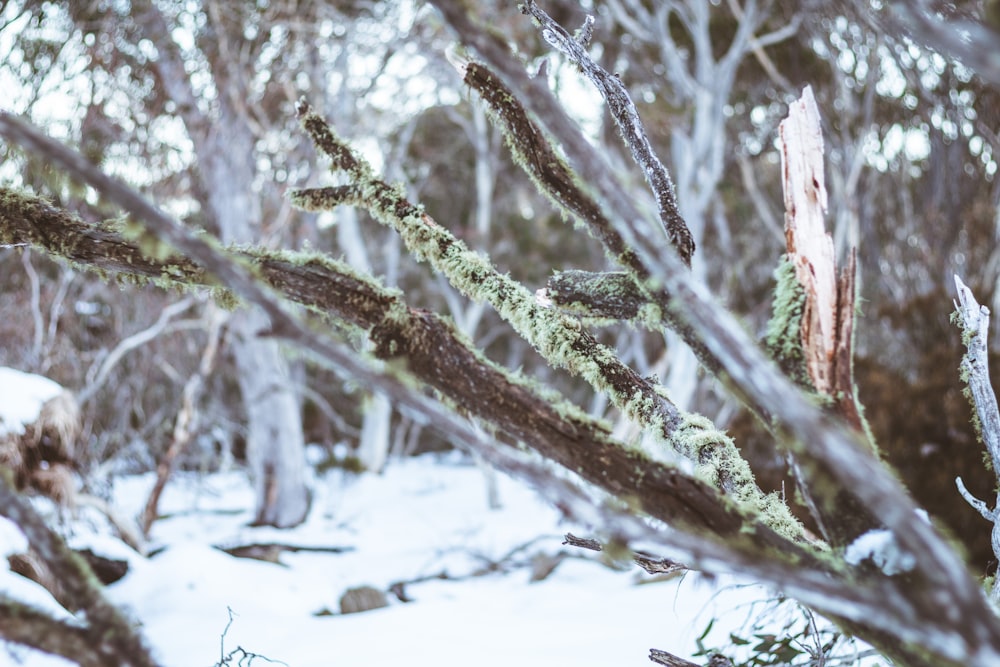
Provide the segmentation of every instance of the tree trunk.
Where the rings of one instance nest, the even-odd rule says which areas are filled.
[[[266,338],[269,322],[267,316],[256,307],[236,312],[231,323],[234,334],[232,348],[239,375],[238,380],[247,418],[247,454],[256,494],[255,524],[291,527],[304,521],[309,505],[309,497],[305,474],[304,436],[302,428],[299,401],[294,389],[289,366],[276,340]],[[213,217],[219,228],[220,239],[227,244],[250,244],[259,242],[262,223],[259,201],[243,185],[254,181],[253,164],[253,137],[249,129],[232,114],[223,113],[225,131],[216,131],[210,144],[215,144],[212,158],[203,157],[201,173]]]
[[[277,341],[261,337],[260,333],[269,327],[268,318],[257,308],[236,313],[231,325],[235,334],[232,347],[239,374],[239,384],[247,414],[247,455],[253,476],[256,499],[255,524],[275,526],[281,528],[294,526],[304,521],[309,505],[309,498],[305,473],[304,439],[300,418],[299,402],[292,388],[288,364],[282,355]]]
[[[175,101],[195,148],[201,182],[203,214],[216,229],[223,244],[259,243],[263,224],[259,193],[247,185],[257,182],[254,153],[255,137],[244,110],[239,110],[239,82],[229,78],[229,63],[211,62],[216,87],[220,90],[214,114],[204,112],[187,73],[183,57],[160,11],[151,3],[139,2],[133,7],[133,18],[160,53],[155,67],[166,94]],[[234,335],[233,352],[239,372],[239,386],[248,417],[248,458],[257,495],[255,523],[290,528],[304,520],[310,501],[305,479],[304,437],[300,418],[299,401],[292,388],[288,363],[276,342],[259,337],[268,329],[267,317],[260,311],[236,312],[230,325]]]

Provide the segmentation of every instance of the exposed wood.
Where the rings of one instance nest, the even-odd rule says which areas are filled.
[[[834,361],[838,343],[838,285],[836,277],[835,255],[832,237],[825,230],[824,217],[827,206],[827,192],[825,186],[822,136],[819,113],[810,88],[806,87],[800,99],[789,105],[788,117],[779,124],[785,210],[785,231],[787,251],[795,267],[796,275],[806,294],[806,303],[802,320],[802,342],[809,374],[815,389],[823,395],[833,396],[835,383]]]

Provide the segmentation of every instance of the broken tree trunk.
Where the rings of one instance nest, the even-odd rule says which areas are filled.
[[[827,206],[823,157],[823,141],[819,114],[811,89],[807,85],[800,99],[790,105],[788,117],[779,125],[785,210],[785,233],[788,257],[794,267],[796,279],[804,291],[805,301],[801,319],[801,339],[804,361],[813,390],[832,399],[838,411],[860,431],[865,430],[855,397],[852,362],[855,301],[855,254],[851,249],[847,266],[837,278],[835,252],[832,238],[825,228],[824,217]]]

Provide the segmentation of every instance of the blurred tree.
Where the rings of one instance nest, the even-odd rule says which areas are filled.
[[[300,138],[289,132],[291,103],[304,92],[367,125],[366,132],[378,126],[380,114],[362,114],[356,100],[367,95],[371,105],[386,104],[379,75],[405,58],[394,59],[397,35],[413,20],[412,7],[389,7],[368,3],[337,7],[299,7],[294,3],[206,3],[198,5],[146,2],[124,5],[98,1],[83,3],[5,3],[6,73],[24,87],[16,109],[77,140],[90,161],[123,175],[164,201],[193,225],[218,234],[225,244],[263,243],[283,247],[330,243],[318,233],[315,216],[292,216],[282,192],[285,183],[299,179],[314,158]],[[353,421],[353,400],[332,410],[344,392],[321,384],[311,390],[298,362],[289,362],[274,339],[267,335],[268,322],[251,308],[237,312],[227,325],[229,348],[246,421],[246,451],[257,489],[256,522],[288,527],[302,520],[309,505],[305,479],[300,393],[305,392],[342,430],[351,428],[336,411]],[[8,167],[8,176],[73,205],[90,217],[108,217],[99,209],[88,209],[91,198],[48,168],[18,155],[19,175]],[[180,387],[196,366],[189,350],[185,368],[177,367],[168,385],[172,400],[152,399],[156,412],[137,411],[130,421],[102,420],[121,435],[129,431],[146,440],[135,427],[165,422],[162,410],[179,409]],[[362,440],[382,451],[367,465],[377,469],[388,445],[389,406],[376,398],[378,409],[365,412]],[[366,247],[357,228],[348,223],[338,229],[337,239],[350,257]],[[131,392],[129,404],[154,396],[155,385]],[[62,380],[77,386],[84,380],[81,368]],[[233,389],[217,378],[214,393],[224,397]],[[137,323],[149,318],[135,300]],[[106,296],[114,313],[120,310],[112,291]],[[389,77],[394,80],[414,73],[396,71]],[[166,427],[154,439],[170,440]]]

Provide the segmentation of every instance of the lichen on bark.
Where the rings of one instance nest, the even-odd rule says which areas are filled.
[[[765,344],[770,354],[786,374],[802,387],[812,390],[813,388],[809,377],[802,345],[802,321],[806,300],[806,293],[796,276],[795,266],[786,253],[781,259],[774,273],[776,283],[772,308],[772,315],[767,326]]]
[[[703,468],[704,478],[746,510],[769,509],[760,515],[767,525],[790,540],[801,543],[807,541],[801,526],[788,514],[770,508],[773,503],[758,487],[732,441],[704,419],[682,414],[668,398],[618,358],[614,351],[598,342],[576,318],[543,306],[522,284],[496,270],[488,257],[473,251],[432,218],[421,207],[406,200],[400,189],[379,180],[365,160],[338,138],[326,123],[304,101],[299,108],[302,124],[318,148],[332,159],[334,171],[345,170],[352,183],[348,185],[295,190],[289,194],[294,205],[307,210],[327,210],[339,205],[359,206],[400,235],[412,256],[425,261],[446,276],[455,288],[471,299],[487,302],[554,367],[561,367],[586,379],[594,388],[607,394],[616,407],[666,445],[680,448],[681,455],[700,454],[703,460],[691,459]],[[689,418],[691,428],[680,434],[677,429]],[[709,439],[714,445],[710,448],[704,446]]]

